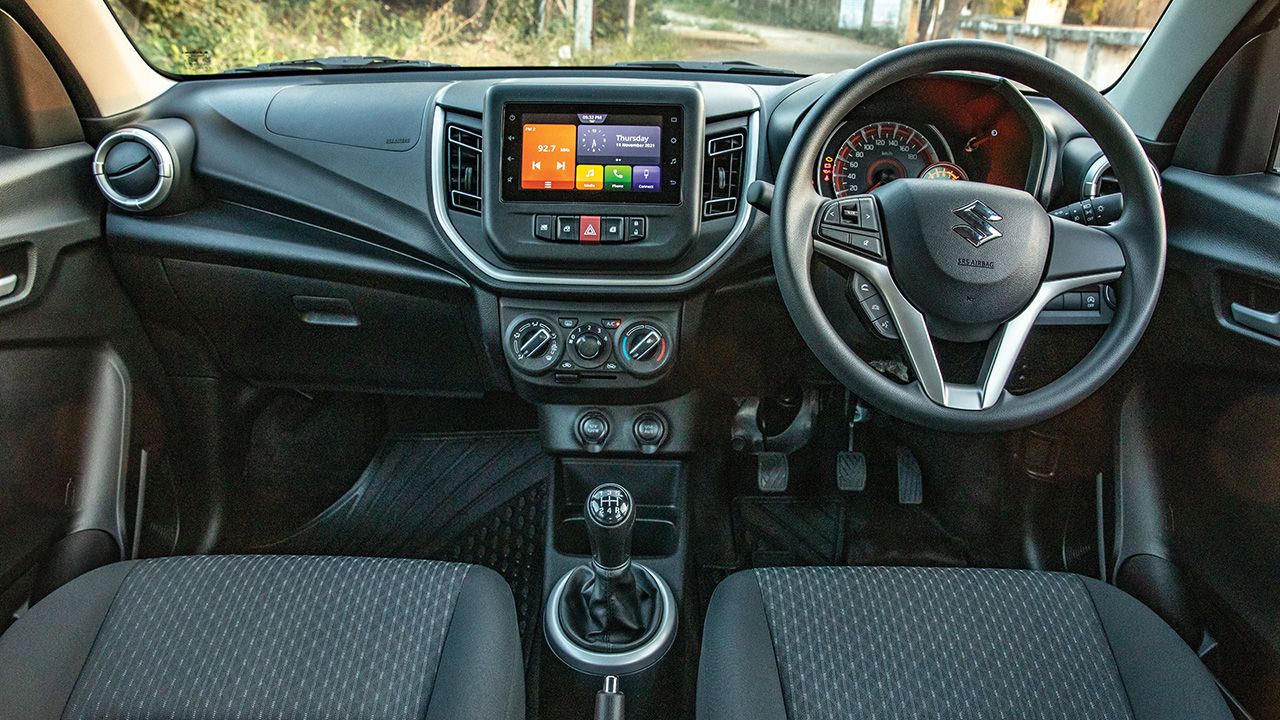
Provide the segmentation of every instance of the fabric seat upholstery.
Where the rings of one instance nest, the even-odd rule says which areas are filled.
[[[705,625],[696,712],[699,720],[933,719],[1108,720],[1230,720],[1232,716],[1208,671],[1177,634],[1144,605],[1110,585],[1077,575],[1011,570],[857,567],[766,568],[736,573],[715,590]]]
[[[402,559],[267,556],[199,556],[125,562],[98,569],[62,587],[33,607],[0,640],[0,703],[5,717],[17,720],[93,720],[323,718],[405,720],[475,718],[515,720],[524,718],[523,673],[513,598],[507,585],[494,571],[464,564]]]

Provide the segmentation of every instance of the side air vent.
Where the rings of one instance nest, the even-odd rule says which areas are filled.
[[[449,202],[449,208],[478,215],[481,210],[481,195],[482,139],[480,134],[456,125],[447,126]]]
[[[175,164],[173,154],[159,136],[147,129],[130,127],[117,130],[107,135],[98,146],[93,159],[93,173],[100,190],[112,203],[126,210],[145,211],[158,207],[168,198],[175,179]]]
[[[708,139],[704,166],[702,219],[716,218],[736,214],[742,187],[742,170],[744,158],[745,136],[740,130]]]
[[[1120,187],[1108,159],[1104,156],[1098,156],[1086,172],[1083,181],[1081,189],[1081,199],[1088,199],[1120,192]],[[1161,185],[1161,176],[1155,165],[1151,162],[1151,167],[1156,179],[1157,185]]]

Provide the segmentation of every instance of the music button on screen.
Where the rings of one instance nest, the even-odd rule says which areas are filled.
[[[604,166],[600,165],[577,165],[576,186],[578,190],[602,190],[604,182]]]

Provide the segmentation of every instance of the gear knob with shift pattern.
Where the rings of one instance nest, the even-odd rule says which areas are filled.
[[[631,495],[623,486],[607,482],[597,487],[589,495],[584,506],[584,519],[594,562],[600,571],[608,573],[618,573],[628,568],[631,556],[632,536],[636,513]]]

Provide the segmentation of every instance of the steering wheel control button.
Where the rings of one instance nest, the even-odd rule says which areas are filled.
[[[880,259],[884,257],[882,241],[879,236],[861,233],[850,233],[853,248],[873,257]]]
[[[861,301],[860,305],[863,311],[867,316],[869,320],[875,321],[886,316],[888,312],[883,300],[878,294]]]
[[[667,436],[667,424],[662,415],[652,411],[642,412],[636,419],[633,428],[633,434],[643,454],[654,454]]]
[[[655,323],[648,321],[639,321],[628,326],[619,334],[618,349],[624,367],[633,374],[642,377],[654,375],[663,370],[671,355],[671,344],[664,329]]]
[[[873,327],[880,336],[887,339],[896,340],[899,338],[896,328],[891,318],[884,316],[872,322]]]
[[[879,233],[879,224],[874,201],[869,197],[857,198],[860,210],[859,217],[861,229]]]
[[[607,360],[610,354],[611,343],[605,330],[601,325],[594,323],[586,323],[573,329],[568,336],[567,344],[572,350],[572,354],[579,365],[586,368],[597,368]]]
[[[540,318],[529,318],[515,324],[509,334],[507,347],[513,363],[519,370],[531,374],[540,374],[552,368],[560,358],[562,350],[560,335],[551,323]]]
[[[537,239],[549,241],[555,239],[556,220],[553,216],[547,215],[537,215],[534,219],[534,234]]]
[[[570,216],[561,216],[557,218],[556,240],[562,242],[579,242],[579,218]]]
[[[858,196],[829,201],[823,207],[819,214],[817,237],[845,248],[854,250],[878,259],[884,259],[883,241],[879,233],[879,224],[873,199],[865,196]]]
[[[855,272],[851,283],[853,293],[856,299],[861,302],[870,298],[878,295],[877,290],[873,284],[866,278],[858,273]]]
[[[589,452],[597,453],[603,450],[604,444],[608,439],[610,432],[610,424],[608,418],[602,412],[595,410],[585,412],[580,418],[576,427],[578,438],[581,443]]]

